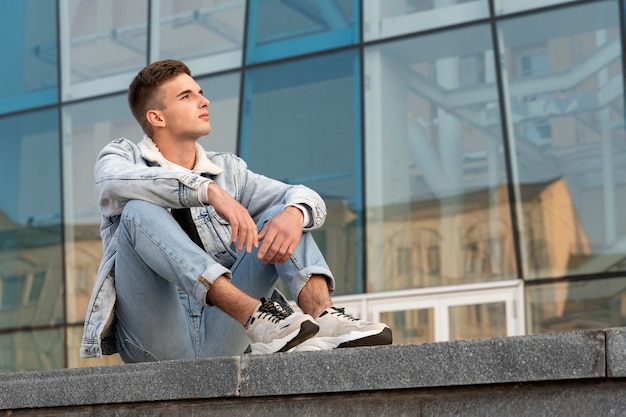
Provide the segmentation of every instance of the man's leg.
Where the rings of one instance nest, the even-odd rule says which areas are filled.
[[[328,285],[328,281],[326,277],[321,275],[312,275],[299,293],[297,302],[301,309],[315,318],[319,316],[325,309],[329,308],[332,304]]]
[[[310,233],[305,231],[294,253],[289,260],[281,264],[263,265],[259,262],[246,262],[244,257],[233,269],[233,281],[238,273],[245,271],[242,275],[247,276],[268,277],[260,280],[255,280],[252,284],[267,282],[267,278],[274,278],[272,282],[272,289],[275,282],[275,273],[279,275],[295,298],[298,305],[305,313],[311,315],[316,321],[320,327],[318,337],[306,341],[294,350],[308,350],[329,349],[337,347],[349,347],[388,344],[392,342],[391,329],[385,324],[366,321],[354,317],[346,313],[344,309],[333,306],[331,294],[335,286],[335,280],[322,254]],[[263,215],[270,219],[281,207],[275,207]],[[243,290],[248,292],[253,290],[248,288]],[[257,252],[253,252],[255,260]],[[264,288],[258,291],[268,291]]]
[[[250,253],[242,252],[232,268],[232,284],[255,299],[271,297],[279,277],[283,280],[293,294],[298,294],[312,276],[324,277],[328,275],[330,284],[334,287],[334,279],[322,255],[309,232],[305,233],[292,258],[282,264],[263,264],[257,257],[258,248],[254,248]],[[203,356],[223,356],[232,354],[233,345],[242,352],[251,343],[244,330],[234,319],[218,309],[213,308],[206,311],[202,318],[206,337],[202,344]],[[276,206],[266,211],[258,222],[259,229],[278,212],[282,210],[283,206]],[[323,277],[325,297],[330,301],[327,279]],[[223,338],[224,333],[231,335],[227,343]]]
[[[124,209],[118,232],[118,252],[116,256],[117,332],[123,360],[131,362],[157,360],[195,358],[219,354],[240,355],[251,340],[243,329],[251,315],[272,316],[272,305],[263,307],[259,301],[234,286],[228,278],[229,270],[215,263],[205,252],[192,242],[172,217],[168,210],[146,202],[131,200]],[[283,347],[280,343],[293,345],[317,332],[317,326],[309,316],[298,314],[288,317],[279,317],[281,331],[272,333],[262,341],[277,350]],[[208,270],[215,273],[216,269],[225,273],[216,279],[208,292],[198,278]],[[222,349],[218,352],[210,348],[211,344],[207,342],[207,330],[215,335]],[[202,300],[216,306],[209,309]],[[307,328],[301,331],[301,325]]]
[[[191,241],[166,209],[146,202],[130,201],[124,209],[118,232],[118,252],[116,256],[115,284],[117,297],[116,310],[118,336],[122,350],[122,358],[126,361],[137,361],[194,358],[198,356],[199,317],[204,305],[190,295],[202,296],[207,291],[198,281],[198,277],[214,265],[214,261]],[[258,302],[235,288],[227,278],[219,278],[214,283],[215,290],[227,304],[229,312],[244,323],[257,306]]]

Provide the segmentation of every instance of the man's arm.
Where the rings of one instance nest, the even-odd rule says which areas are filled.
[[[245,246],[246,252],[250,253],[252,247],[258,247],[258,239],[257,226],[246,209],[229,194],[212,181],[207,187],[208,192],[207,197],[208,203],[213,206],[218,214],[230,224],[232,232],[232,242],[238,242],[238,250],[242,250]]]
[[[106,215],[110,216],[119,213],[129,200],[137,199],[151,202],[160,206],[170,208],[200,206],[198,187],[207,184],[207,179],[192,173],[177,172],[159,167],[149,167],[142,157],[137,146],[133,143],[125,139],[118,139],[106,145],[97,157],[94,172],[96,189],[101,207]]]
[[[324,224],[326,216],[326,206],[324,201],[318,193],[306,186],[288,184],[269,178],[246,169],[244,176],[243,174],[245,184],[241,199],[242,205],[246,207],[254,220],[270,207],[279,205],[300,207],[307,211],[309,216],[307,224],[300,223],[301,228],[306,231],[314,230],[319,228]]]

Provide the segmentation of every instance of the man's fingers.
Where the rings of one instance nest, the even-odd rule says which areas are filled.
[[[246,249],[246,252],[250,253],[253,247],[258,247],[258,238],[256,226],[252,220],[247,223],[246,219],[240,222],[237,218],[230,221],[232,234],[231,238],[233,242],[237,242],[237,246],[238,250]]]

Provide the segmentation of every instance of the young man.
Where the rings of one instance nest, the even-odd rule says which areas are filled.
[[[251,172],[243,161],[233,154],[204,151],[196,141],[211,132],[209,102],[183,62],[165,60],[151,64],[139,72],[129,87],[128,98],[131,111],[146,134],[138,146],[124,138],[111,142],[99,154],[95,168],[96,185],[102,212],[101,232],[104,254],[86,316],[81,353],[82,357],[96,357],[117,352],[125,362],[196,358],[242,354],[249,345],[253,354],[387,344],[392,343],[391,331],[385,324],[360,321],[332,305],[330,295],[334,287],[334,278],[309,232],[322,226],[326,215],[324,202],[316,192],[301,185],[288,185]],[[278,277],[286,284],[304,313],[294,312],[282,298],[272,299]]]

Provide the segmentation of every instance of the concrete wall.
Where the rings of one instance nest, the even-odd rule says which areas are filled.
[[[603,330],[448,342],[347,349],[331,351],[216,358],[194,361],[179,361],[57,370],[53,371],[0,374],[0,415],[23,416],[145,415],[280,416],[566,416],[626,416],[626,327]]]

